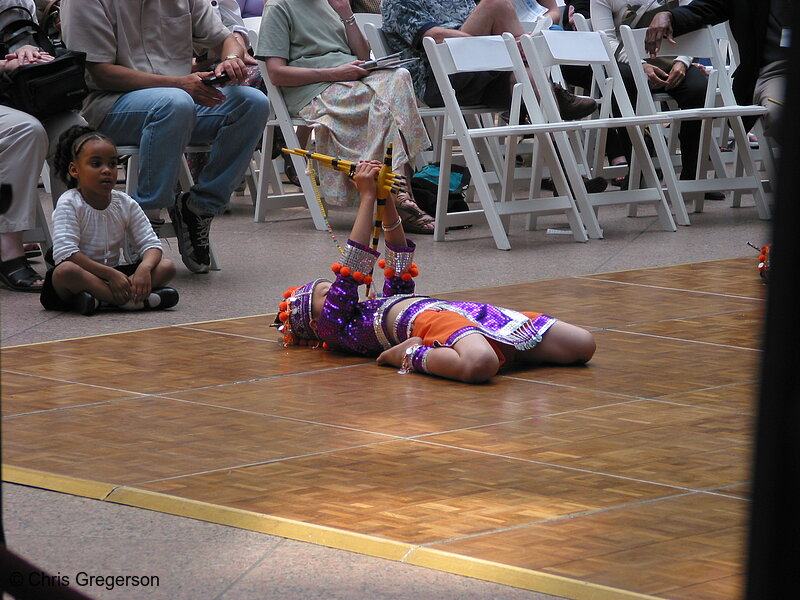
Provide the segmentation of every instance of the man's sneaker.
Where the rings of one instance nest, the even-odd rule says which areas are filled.
[[[72,295],[69,302],[75,312],[85,316],[90,316],[94,314],[99,306],[99,302],[93,295],[85,291]]]
[[[578,96],[567,90],[560,85],[553,83],[553,90],[558,106],[560,114],[563,119],[568,121],[581,119],[593,113],[597,107],[597,103],[595,99],[582,96]]]
[[[207,215],[201,216],[194,213],[188,206],[189,193],[178,193],[175,204],[168,212],[176,232],[179,250],[183,262],[189,270],[195,273],[208,273],[210,268],[210,257],[209,232],[213,215]]]
[[[590,179],[586,176],[582,176],[583,183],[588,193],[600,193],[606,190],[609,181],[601,177],[597,177]],[[542,179],[541,189],[555,193],[556,191],[554,181],[550,178]]]
[[[146,309],[157,310],[161,310],[174,307],[179,302],[179,294],[174,288],[168,287],[163,287],[161,288],[153,289],[148,298],[144,300],[144,306]]]

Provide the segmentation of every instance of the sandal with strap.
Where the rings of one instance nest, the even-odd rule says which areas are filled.
[[[0,262],[0,281],[11,290],[18,291],[36,293],[40,293],[44,282],[43,277],[36,272],[30,265],[24,255],[16,258]]]
[[[435,219],[417,206],[406,192],[396,194],[395,201],[397,208],[403,219],[403,228],[406,233],[410,233],[424,235],[433,235],[435,227]]]

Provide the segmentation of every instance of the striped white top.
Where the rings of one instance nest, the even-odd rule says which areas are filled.
[[[133,198],[119,190],[113,190],[111,203],[103,210],[97,210],[84,201],[82,196],[76,188],[65,192],[59,199],[53,214],[53,257],[56,265],[76,253],[81,252],[93,260],[108,266],[114,266],[136,262],[146,250],[153,248],[162,249],[161,244],[144,212]]]

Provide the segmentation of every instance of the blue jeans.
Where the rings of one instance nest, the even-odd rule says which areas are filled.
[[[155,88],[136,90],[122,95],[107,114],[98,129],[120,145],[138,145],[140,149],[138,187],[134,196],[144,210],[172,207],[175,201],[175,188],[185,147],[190,144],[211,144],[208,163],[190,191],[189,205],[197,214],[218,215],[223,213],[236,186],[243,178],[256,145],[262,134],[269,114],[269,102],[263,91],[245,86],[231,86],[221,88],[227,99],[219,106],[207,107],[196,105],[189,94],[177,88]]]

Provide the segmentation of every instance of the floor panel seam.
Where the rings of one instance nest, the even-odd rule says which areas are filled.
[[[615,328],[607,328],[602,330],[616,333],[654,338],[693,344],[697,344],[729,349],[742,350],[759,353],[763,352],[761,348],[750,348],[742,346],[737,346],[729,344],[723,344],[716,342],[712,342],[701,340],[695,340],[670,336],[661,335],[644,332],[627,331]]]
[[[284,415],[260,412],[249,409],[219,405],[205,402],[201,402],[179,398],[175,398],[159,395],[157,397],[163,398],[178,402],[195,405],[228,410],[272,418],[313,425],[328,427],[361,433],[383,436],[394,440],[405,439],[405,436],[401,436],[341,425],[332,423],[328,423]]]
[[[551,518],[538,520],[471,534],[429,542],[420,543],[420,547],[428,547],[457,542],[475,538],[509,532],[539,525],[544,525],[599,514],[617,511],[663,501],[695,495],[700,492],[688,491],[687,492],[654,498],[607,507],[566,514]]]
[[[583,279],[635,287],[640,287],[694,294],[716,296],[726,298],[756,301],[760,303],[765,303],[766,299],[750,296],[743,296],[732,294],[689,289],[655,285],[636,282],[632,282],[620,281],[599,277],[592,275],[577,276],[578,279]]]
[[[484,455],[548,467],[568,470],[597,476],[610,478],[677,490],[688,493],[697,493],[703,491],[694,488],[673,484],[650,481],[649,480],[610,473],[603,472],[585,468],[554,463],[533,459],[489,452],[472,448],[467,448],[444,443],[425,440],[408,440],[420,443]]]
[[[393,439],[389,439],[362,444],[358,444],[350,446],[346,446],[304,454],[281,457],[248,463],[233,465],[189,473],[185,473],[173,476],[125,484],[124,485],[128,487],[132,487],[148,485],[162,482],[223,472],[268,465],[338,452],[370,447],[393,442],[399,440]]]

